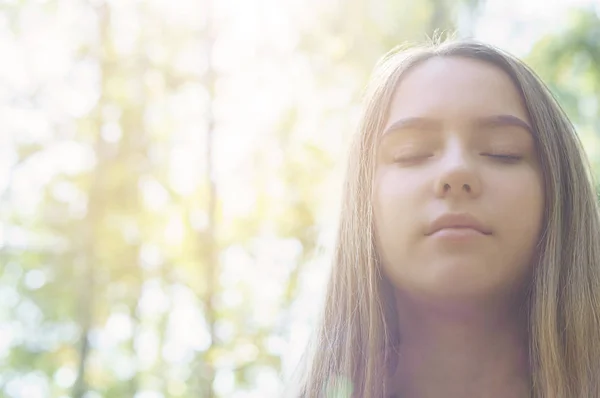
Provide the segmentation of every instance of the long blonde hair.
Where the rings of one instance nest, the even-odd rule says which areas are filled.
[[[509,75],[520,93],[533,125],[545,186],[544,224],[525,305],[528,311],[530,360],[533,396],[537,398],[600,398],[600,220],[590,168],[578,137],[566,115],[544,84],[529,67],[514,57],[491,46],[473,41],[453,41],[424,47],[390,51],[377,65],[365,95],[362,118],[350,152],[332,271],[327,289],[324,311],[316,336],[309,365],[302,379],[299,396],[308,398],[327,397],[383,397],[391,393],[387,380],[395,365],[395,351],[400,337],[391,284],[383,274],[375,245],[373,214],[371,199],[375,162],[376,140],[386,121],[390,102],[400,79],[407,71],[428,58],[454,56],[475,59],[495,65]]]

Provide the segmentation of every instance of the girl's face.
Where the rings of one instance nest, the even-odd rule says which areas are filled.
[[[379,138],[373,196],[377,242],[385,273],[397,289],[414,297],[430,300],[484,300],[501,298],[514,291],[528,278],[542,223],[544,202],[542,178],[530,121],[519,94],[511,80],[501,69],[481,61],[455,57],[434,57],[415,67],[402,78],[391,104],[386,127]]]

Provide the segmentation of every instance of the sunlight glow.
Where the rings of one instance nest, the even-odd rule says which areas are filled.
[[[156,386],[163,377],[163,392],[184,396],[190,395],[189,379],[198,380],[197,362],[210,355],[217,366],[214,388],[221,396],[266,398],[277,397],[285,379],[293,373],[308,343],[319,313],[330,269],[348,141],[360,114],[358,100],[365,77],[344,57],[350,45],[333,33],[327,43],[311,44],[302,32],[319,35],[330,13],[342,2],[337,0],[158,0],[138,1],[106,0],[111,12],[106,27],[112,40],[100,41],[101,0],[5,1],[6,9],[19,7],[18,18],[0,12],[0,254],[17,256],[0,266],[0,359],[8,361],[12,347],[20,345],[36,353],[46,347],[64,362],[52,373],[30,372],[2,374],[0,381],[7,396],[35,398],[55,395],[53,388],[71,389],[77,377],[76,358],[79,319],[64,321],[65,314],[81,309],[64,298],[59,307],[36,301],[54,287],[55,278],[68,276],[68,288],[79,294],[82,275],[92,269],[98,297],[91,306],[89,385],[104,385],[108,379],[129,380],[140,371],[138,398],[165,398]],[[475,37],[523,56],[541,36],[564,28],[568,10],[581,5],[600,9],[600,0],[487,0],[472,30]],[[214,178],[217,183],[216,244],[219,264],[214,281],[201,279],[215,265],[207,261],[205,239],[209,225],[206,150],[209,125],[212,129]],[[259,361],[263,354],[281,358],[281,374],[259,362],[243,375],[253,384],[244,391],[236,369]],[[600,155],[600,139],[592,127],[580,131],[586,150],[594,160]],[[122,263],[102,250],[120,237],[132,254]],[[327,396],[351,396],[352,384],[342,376],[332,381]],[[214,351],[206,319],[208,310],[216,312],[215,337],[223,346]],[[581,103],[582,117],[596,118],[596,99]],[[377,23],[393,25],[396,15],[374,10]],[[94,226],[88,211],[93,204],[106,219]],[[203,305],[208,285],[217,291],[211,307]],[[89,187],[99,187],[100,204],[89,200]],[[286,284],[300,263],[303,267],[293,288]],[[311,225],[304,230],[295,229],[296,218],[305,217]],[[112,192],[136,192],[129,198],[104,198]],[[31,268],[42,255],[56,263]],[[301,183],[311,189],[305,198],[298,194]],[[121,151],[134,152],[136,162],[126,159]],[[215,80],[207,81],[206,70],[212,66]],[[71,232],[64,223],[66,217],[77,225]],[[252,340],[245,335],[249,329],[262,337]],[[103,393],[89,391],[85,398],[101,397]],[[83,229],[93,237],[88,241],[79,234]],[[135,179],[122,178],[131,171],[137,173]],[[101,63],[114,58],[121,64]],[[308,174],[308,182],[297,177]]]

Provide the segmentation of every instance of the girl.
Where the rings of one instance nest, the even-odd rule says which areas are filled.
[[[360,125],[350,156],[334,259],[322,321],[298,397],[387,397],[410,398],[496,397],[577,398],[600,397],[600,220],[590,170],[577,135],[562,109],[533,71],[516,58],[488,45],[467,40],[416,49],[391,52],[378,64],[367,91]]]

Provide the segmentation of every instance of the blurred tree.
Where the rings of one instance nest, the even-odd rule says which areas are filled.
[[[98,62],[100,66],[100,98],[95,108],[89,116],[91,122],[94,153],[97,162],[95,170],[91,172],[89,186],[86,190],[88,194],[87,203],[87,213],[84,218],[83,223],[82,245],[78,254],[79,260],[79,275],[77,275],[79,290],[75,300],[79,307],[77,317],[80,329],[77,375],[73,388],[72,394],[74,398],[82,398],[87,390],[86,379],[86,371],[90,347],[90,332],[94,324],[95,313],[94,308],[97,273],[96,269],[99,264],[98,242],[101,238],[100,231],[101,221],[103,217],[106,189],[106,170],[108,161],[104,141],[100,133],[103,122],[102,109],[106,105],[107,99],[105,88],[108,52],[104,45],[108,42],[110,18],[109,10],[105,3],[97,8],[100,43]]]
[[[598,151],[600,124],[600,21],[597,9],[592,8],[575,8],[569,12],[566,19],[567,23],[558,32],[543,37],[537,42],[526,59],[539,74],[548,84],[571,119],[575,123],[579,133],[585,144],[596,174],[600,173],[600,155]]]
[[[211,0],[207,0],[205,4],[206,22],[204,34],[206,43],[205,48],[206,69],[204,79],[204,85],[208,93],[206,116],[206,181],[208,197],[207,202],[208,226],[200,235],[200,243],[204,245],[205,256],[204,261],[205,277],[204,312],[210,340],[210,344],[204,353],[198,366],[198,370],[204,373],[201,385],[202,396],[213,398],[215,394],[213,386],[215,379],[215,365],[214,357],[219,348],[218,336],[215,329],[218,315],[215,305],[219,286],[218,276],[220,271],[218,257],[219,248],[217,241],[217,184],[213,161],[214,155],[213,150],[215,131],[214,105],[216,92],[216,74],[213,57],[215,37],[215,28],[213,24],[213,6]]]
[[[485,4],[485,0],[462,0],[458,2],[446,0],[429,0],[421,2],[413,2],[381,0],[376,1],[358,0],[334,2],[335,6],[324,10],[322,17],[324,21],[316,28],[311,25],[303,34],[301,48],[309,54],[320,55],[325,52],[328,56],[324,58],[336,63],[342,63],[348,66],[354,66],[363,74],[370,72],[376,60],[383,54],[396,46],[408,43],[420,43],[429,38],[451,36],[469,35],[476,20],[478,12]]]

